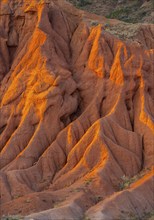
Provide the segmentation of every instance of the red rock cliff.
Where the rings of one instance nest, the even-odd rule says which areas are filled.
[[[0,73],[1,84],[0,95],[0,147],[1,151],[0,158],[1,210],[2,215],[17,214],[24,216],[36,212],[40,212],[24,219],[81,219],[86,216],[91,219],[107,220],[124,218],[129,220],[129,214],[141,217],[152,210],[153,197],[152,188],[153,175],[151,169],[153,162],[154,151],[153,146],[154,141],[153,136],[154,129],[153,122],[153,49],[152,51],[154,30],[151,25],[145,25],[140,27],[138,38],[141,42],[125,42],[112,35],[105,29],[106,19],[79,11],[65,1],[18,1],[7,1],[1,0],[0,5]],[[124,175],[130,178],[148,168],[149,170],[144,176],[133,185],[120,191],[119,185]],[[97,26],[92,26],[92,20],[97,20]],[[111,20],[110,24],[114,26],[118,21]]]

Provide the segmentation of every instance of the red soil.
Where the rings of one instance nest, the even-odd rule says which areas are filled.
[[[105,28],[106,19],[76,9],[66,1],[49,1],[45,4],[34,1],[2,1],[0,3],[0,76],[1,80],[0,99],[0,146],[1,152],[0,157],[1,215],[17,215],[26,216],[35,212],[38,213],[24,219],[81,219],[86,218],[103,220],[124,218],[129,220],[130,214],[141,217],[153,210],[153,174],[151,170],[135,184],[119,192],[119,185],[122,181],[121,177],[125,175],[131,178],[142,170],[153,166],[154,147],[153,102],[153,38],[154,32],[153,25],[147,25],[141,26],[134,42],[125,42],[110,34]],[[97,20],[100,24],[92,26],[91,20]],[[110,25],[116,25],[119,21],[111,20]],[[136,42],[140,39],[140,45]]]

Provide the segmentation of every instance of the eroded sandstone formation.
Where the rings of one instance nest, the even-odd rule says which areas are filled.
[[[141,25],[133,41],[122,41],[107,31],[105,27],[107,19],[79,11],[63,0],[41,1],[7,1],[1,0],[0,5],[0,76],[1,83],[0,96],[1,105],[0,110],[0,164],[1,170],[0,174],[1,194],[1,215],[15,215],[28,216],[24,219],[82,219],[86,218],[103,220],[124,218],[129,219],[131,215],[141,217],[153,210],[153,174],[151,170],[154,155],[153,95],[153,25]],[[149,170],[142,178],[138,180],[127,189],[119,190],[123,175],[132,178],[143,170]],[[119,21],[111,20],[110,25],[114,27]],[[97,25],[93,25],[93,20],[98,21]]]

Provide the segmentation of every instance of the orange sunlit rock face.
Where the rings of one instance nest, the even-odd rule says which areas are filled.
[[[26,220],[31,219],[83,219],[85,216],[90,219],[106,220],[119,218],[128,219],[128,213],[141,218],[144,214],[152,212],[153,196],[153,173],[152,169],[154,155],[153,94],[153,40],[151,36],[154,30],[152,25],[141,25],[134,42],[125,42],[110,34],[105,28],[106,18],[93,15],[79,10],[63,0],[33,1],[2,0],[0,4],[0,151],[0,187],[1,191],[0,204],[1,216],[18,215],[24,216]],[[128,187],[119,188],[121,183],[125,187],[124,175],[135,182]],[[88,21],[97,19],[99,24],[94,26]],[[111,20],[109,25],[116,25],[119,21]],[[144,170],[146,175],[139,175]],[[141,41],[138,45],[138,37]]]

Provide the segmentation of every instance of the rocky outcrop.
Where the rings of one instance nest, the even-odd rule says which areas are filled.
[[[145,200],[138,207],[140,217],[145,214],[142,208],[146,206],[149,213],[152,209],[152,197],[148,198],[147,192],[151,192],[151,179],[144,178],[139,184],[119,193],[119,186],[122,176],[132,177],[144,169],[151,168],[153,164],[153,101],[153,83],[152,79],[153,61],[152,39],[153,33],[152,26],[144,26],[143,35],[136,36],[131,42],[126,42],[112,35],[105,27],[106,19],[78,11],[65,1],[49,1],[45,2],[39,1],[30,2],[16,1],[1,1],[0,46],[0,64],[1,84],[0,97],[1,103],[0,110],[1,114],[0,121],[0,147],[1,151],[0,158],[0,183],[3,190],[1,196],[1,205],[2,215],[15,214],[26,215],[46,210],[45,213],[34,214],[33,219],[51,219],[55,218],[62,219],[82,219],[86,212],[92,220],[100,213],[98,218],[102,219],[110,213],[109,220],[116,213],[117,218],[121,216],[116,207],[111,205],[116,202],[123,211],[128,193],[133,203],[122,216],[129,217],[128,213],[132,207],[132,213],[136,215],[134,193],[137,197],[144,196]],[[110,23],[113,27],[119,22],[111,19]],[[150,188],[142,194],[142,190],[146,185]],[[98,25],[93,26],[92,20],[97,20]],[[120,204],[123,198],[125,203]],[[98,201],[101,205],[97,206]],[[137,42],[140,37],[140,43]]]

